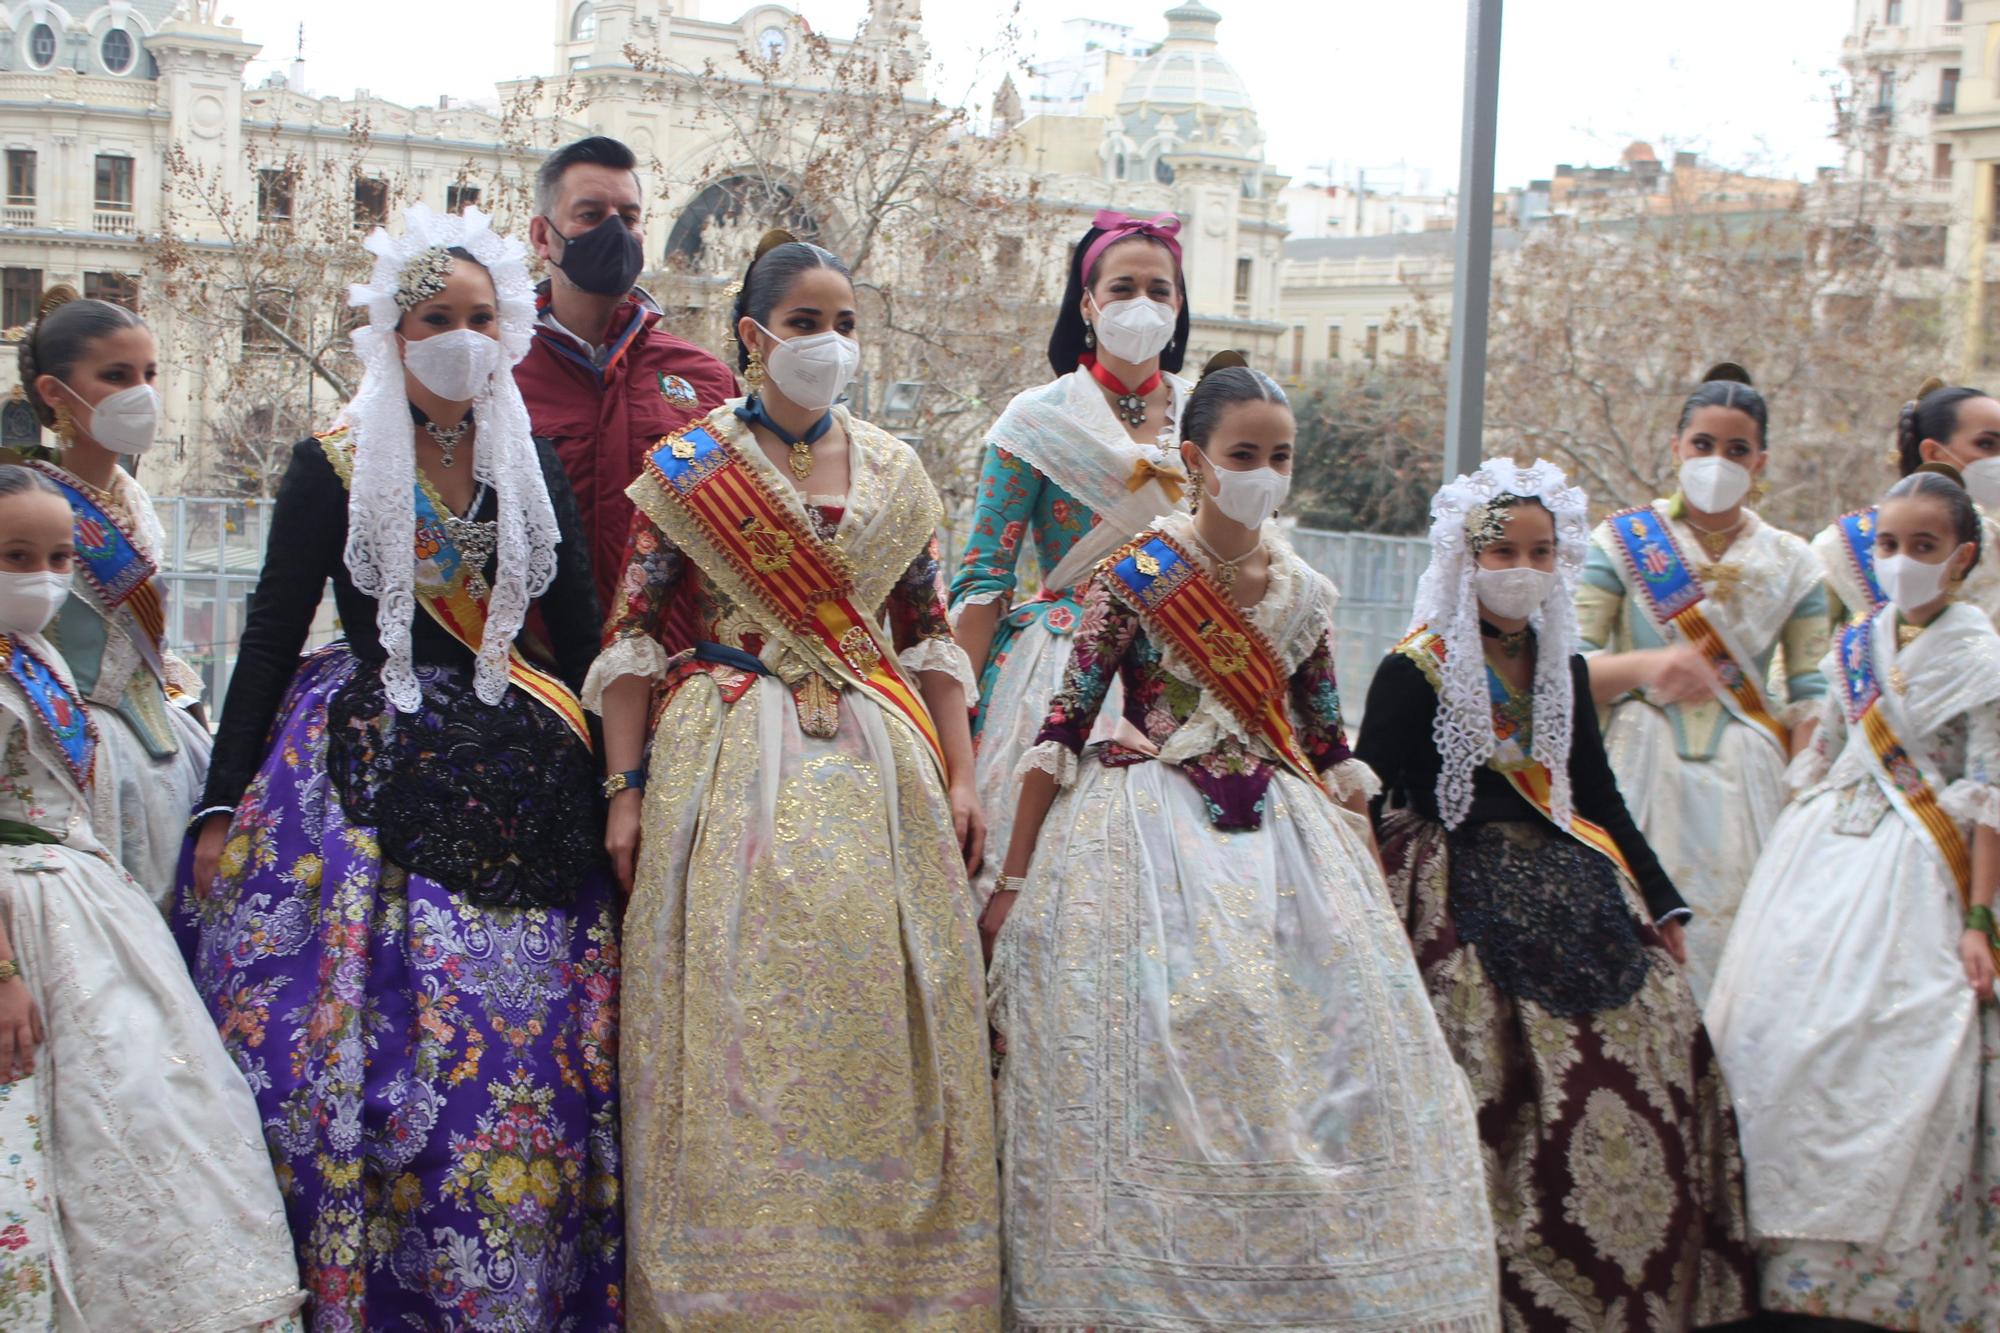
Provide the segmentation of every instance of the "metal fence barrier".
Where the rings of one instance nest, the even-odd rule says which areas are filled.
[[[153,500],[165,531],[168,556],[164,571],[168,643],[203,676],[213,713],[224,698],[267,542],[271,501],[162,496]],[[1344,706],[1351,719],[1358,718],[1374,669],[1405,632],[1418,580],[1430,556],[1426,539],[1296,529],[1291,538],[1303,559],[1333,580],[1342,595],[1336,611],[1336,664]],[[322,605],[307,646],[314,649],[338,635],[330,597]]]

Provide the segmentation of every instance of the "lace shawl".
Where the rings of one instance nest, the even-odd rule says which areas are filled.
[[[1494,755],[1496,745],[1474,583],[1475,560],[1467,529],[1495,499],[1508,495],[1539,500],[1555,518],[1557,579],[1543,603],[1529,618],[1538,635],[1532,706],[1533,757],[1548,769],[1552,782],[1551,801],[1554,820],[1567,830],[1573,810],[1568,768],[1575,700],[1569,661],[1578,643],[1574,595],[1588,549],[1587,498],[1581,489],[1569,486],[1562,471],[1542,459],[1523,467],[1508,459],[1493,459],[1442,487],[1432,502],[1431,561],[1419,583],[1411,630],[1427,628],[1444,638],[1446,649],[1433,734],[1441,762],[1436,795],[1440,818],[1446,828],[1456,828],[1471,808],[1474,773]]]
[[[472,412],[478,427],[472,474],[495,491],[498,517],[497,565],[475,672],[475,693],[485,703],[497,704],[506,691],[508,654],[533,598],[545,591],[555,575],[558,529],[533,442],[528,415],[511,370],[531,346],[536,313],[522,245],[493,232],[486,214],[470,208],[459,216],[441,216],[420,205],[407,209],[400,237],[377,227],[364,246],[377,259],[370,283],[351,286],[348,304],[366,309],[369,321],[352,336],[364,369],[361,385],[342,417],[355,443],[344,560],[357,588],[380,602],[377,621],[386,660],[381,673],[388,698],[399,712],[415,712],[422,696],[412,664],[411,629],[415,608],[415,441],[396,329],[403,312],[395,300],[405,266],[428,249],[461,246],[484,266],[494,282],[504,358],[475,397]]]

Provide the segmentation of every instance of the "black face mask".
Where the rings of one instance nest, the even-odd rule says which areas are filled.
[[[641,240],[629,229],[620,215],[612,214],[603,222],[575,237],[566,237],[562,258],[554,264],[571,283],[583,291],[602,296],[621,296],[628,292],[645,265]],[[558,236],[563,235],[546,216],[545,221]]]

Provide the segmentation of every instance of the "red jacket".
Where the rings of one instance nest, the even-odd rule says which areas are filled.
[[[527,406],[534,435],[550,440],[568,473],[590,544],[590,556],[601,609],[608,616],[616,610],[614,595],[622,575],[633,506],[624,494],[654,443],[737,394],[736,378],[717,358],[659,327],[662,310],[637,290],[628,302],[623,331],[611,341],[612,352],[600,370],[570,338],[539,325],[531,349],[514,371]]]

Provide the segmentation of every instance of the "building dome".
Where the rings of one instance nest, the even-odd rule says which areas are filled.
[[[1144,109],[1155,113],[1198,108],[1211,112],[1238,112],[1254,114],[1249,93],[1241,78],[1220,55],[1215,31],[1222,15],[1195,0],[1166,11],[1169,27],[1166,39],[1130,76],[1119,104],[1121,114]]]

